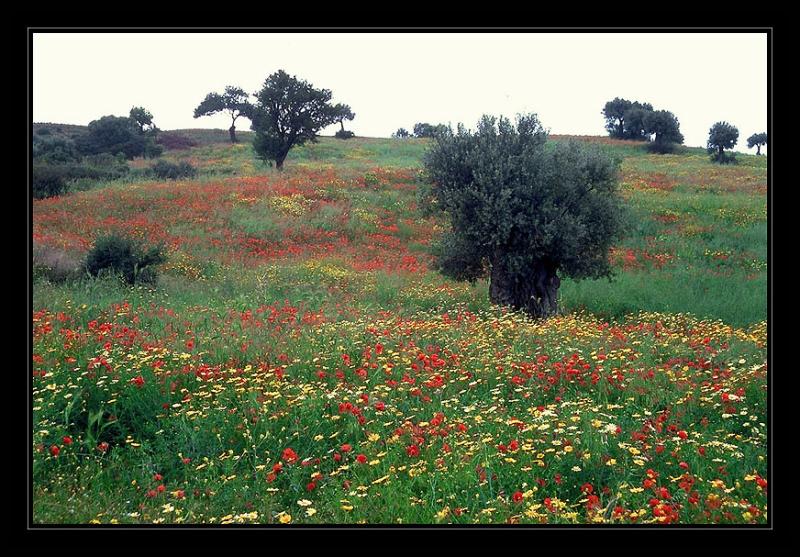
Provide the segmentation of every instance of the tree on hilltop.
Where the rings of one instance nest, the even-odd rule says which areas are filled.
[[[760,156],[761,154],[760,150],[762,146],[768,145],[768,137],[766,132],[761,133],[756,133],[752,135],[748,138],[747,143],[748,148],[757,147],[757,152],[756,154]]]
[[[262,159],[274,162],[280,171],[291,148],[309,142],[316,142],[319,131],[336,122],[341,114],[330,103],[332,95],[331,91],[326,89],[316,89],[308,82],[289,75],[283,69],[268,76],[261,90],[256,93],[256,103],[248,115],[252,122],[251,128],[257,133],[254,142],[255,151]]]
[[[733,149],[737,142],[739,133],[736,127],[724,121],[714,124],[710,130],[707,144],[707,148],[712,160],[721,164],[735,162],[735,157],[724,153],[725,149]]]
[[[649,136],[653,136],[653,140],[648,147],[651,152],[668,153],[673,151],[676,144],[683,144],[684,138],[680,131],[678,119],[673,113],[665,110],[650,111],[645,117],[644,124],[645,133]]]
[[[227,112],[231,120],[231,125],[229,131],[231,143],[237,143],[235,132],[235,123],[238,118],[242,116],[247,117],[251,107],[249,100],[249,96],[242,88],[231,86],[226,86],[223,94],[219,94],[214,92],[208,93],[204,100],[194,109],[194,118],[198,118],[204,116],[210,116],[219,112]]]

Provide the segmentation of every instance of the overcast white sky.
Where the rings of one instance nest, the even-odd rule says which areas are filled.
[[[518,112],[537,112],[544,126],[556,134],[606,135],[601,111],[605,102],[617,96],[647,102],[676,114],[688,146],[705,146],[709,128],[715,121],[726,120],[739,128],[738,150],[746,151],[746,137],[767,129],[767,37],[765,33],[659,34],[474,33],[405,33],[231,34],[211,33],[139,34],[135,33],[101,34],[35,33],[33,43],[33,121],[84,124],[107,114],[126,115],[133,105],[147,107],[160,129],[230,127],[226,115],[193,119],[193,110],[210,90],[221,92],[229,83],[254,93],[270,73],[280,69],[333,91],[334,101],[350,104],[357,118],[345,126],[361,136],[387,137],[401,126],[410,131],[415,122],[464,123],[473,128],[482,113],[513,117]],[[236,129],[249,129],[249,121],[240,120]],[[322,133],[332,134],[336,126]]]

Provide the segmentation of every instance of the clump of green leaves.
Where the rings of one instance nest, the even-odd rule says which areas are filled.
[[[197,172],[196,168],[186,161],[182,161],[178,163],[174,163],[161,159],[151,166],[150,170],[155,177],[166,180],[175,180],[195,177]]]
[[[156,266],[167,261],[162,245],[146,248],[139,243],[129,238],[115,234],[111,234],[97,239],[93,247],[88,254],[85,263],[86,271],[92,276],[96,277],[102,274],[109,273],[120,274],[127,284],[143,283],[148,284],[155,284],[157,277]]]

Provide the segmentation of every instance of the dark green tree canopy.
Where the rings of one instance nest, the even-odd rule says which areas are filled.
[[[130,111],[129,116],[137,125],[141,134],[145,133],[148,131],[155,130],[156,127],[153,121],[153,116],[149,111],[142,107],[133,107]]]
[[[410,135],[410,134],[406,129],[401,127],[393,134],[393,137],[399,138],[403,138],[411,136]]]
[[[54,137],[46,135],[38,135],[34,137],[32,153],[33,157],[38,161],[53,164],[63,164],[80,161],[81,156],[74,141],[65,137]]]
[[[658,152],[669,152],[675,144],[683,144],[684,138],[680,131],[678,119],[673,113],[665,110],[647,112],[644,119],[644,131],[649,136],[653,136],[653,141],[651,145],[651,150]]]
[[[194,109],[194,118],[198,118],[204,116],[209,116],[221,112],[227,112],[231,120],[231,126],[229,129],[231,142],[236,143],[235,128],[235,123],[238,118],[242,116],[247,117],[251,107],[249,100],[249,95],[241,88],[233,86],[226,86],[223,94],[219,94],[214,92],[208,93],[204,100]]]
[[[285,159],[292,147],[309,142],[316,142],[318,131],[336,122],[341,114],[330,103],[332,96],[331,91],[326,89],[316,89],[308,82],[289,75],[282,69],[268,77],[260,91],[256,93],[257,104],[251,109],[249,116],[252,122],[252,129],[257,133],[253,143],[257,154],[265,160],[275,161],[277,168],[281,170]]]
[[[643,124],[646,113],[653,110],[653,106],[649,103],[642,103],[617,97],[605,104],[602,113],[606,121],[605,127],[611,137],[622,139],[644,140],[646,137]]]
[[[440,133],[445,132],[449,127],[443,124],[435,125],[427,123],[415,123],[413,130],[414,135],[419,138],[431,138]]]
[[[612,100],[607,102],[604,106],[602,113],[606,121],[606,129],[611,137],[615,137],[620,139],[624,138],[625,133],[624,128],[625,113],[631,109],[633,102],[617,97]]]
[[[629,109],[624,114],[624,139],[643,141],[647,139],[648,135],[645,129],[645,119],[652,111],[652,105],[646,103],[642,106],[637,102]]]
[[[757,147],[757,155],[761,155],[760,151],[761,147],[768,144],[768,136],[766,132],[759,133],[755,133],[748,138],[747,143],[748,148]]]
[[[93,155],[104,153],[116,154],[121,153],[128,159],[144,155],[149,143],[149,138],[141,133],[138,123],[133,118],[108,115],[89,123],[87,133],[81,136],[75,142],[82,154]]]
[[[507,119],[483,116],[474,134],[459,125],[455,134],[450,128],[438,135],[425,157],[425,168],[433,184],[429,202],[447,214],[451,229],[443,238],[439,267],[444,273],[461,280],[474,280],[489,273],[490,297],[494,303],[509,305],[538,317],[549,316],[557,312],[558,272],[576,278],[608,276],[611,272],[608,256],[613,242],[621,236],[624,222],[622,202],[617,192],[618,162],[597,147],[574,141],[549,143],[536,115],[519,115],[515,125]]]
[[[725,149],[731,150],[737,143],[739,133],[736,127],[724,121],[713,124],[709,132],[709,136],[707,146],[708,151],[711,155],[711,159],[720,163],[731,162],[735,159],[731,156],[724,154]]]

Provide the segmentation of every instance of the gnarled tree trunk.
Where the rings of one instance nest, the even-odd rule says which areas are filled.
[[[235,133],[235,127],[233,124],[229,129],[229,131],[231,143],[236,143],[237,141]]]
[[[536,318],[545,318],[558,314],[558,291],[560,284],[556,266],[543,261],[532,267],[524,277],[512,277],[501,264],[492,264],[490,279],[490,299],[492,303],[510,306],[516,310],[521,310]]]

